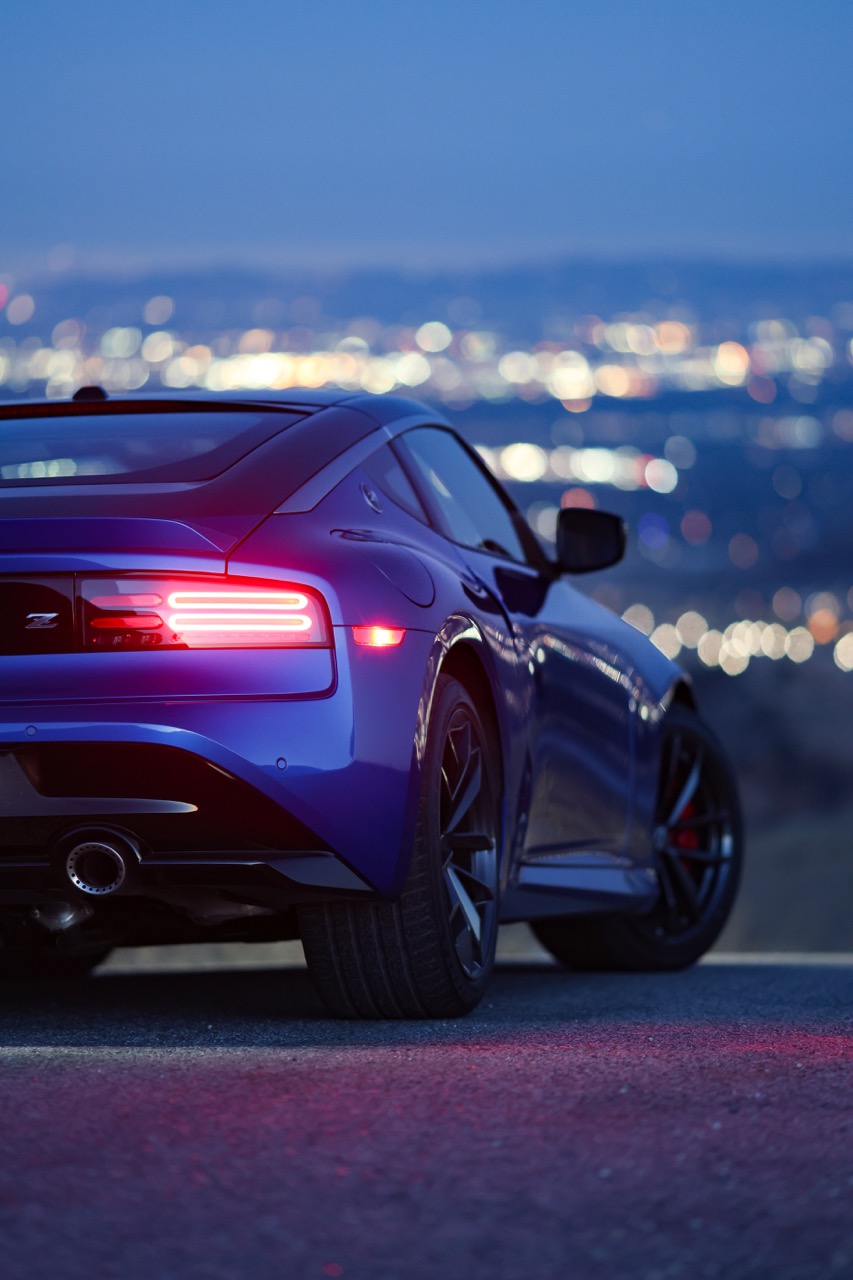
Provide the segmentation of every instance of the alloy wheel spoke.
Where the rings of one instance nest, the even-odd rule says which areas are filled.
[[[459,774],[463,771],[472,751],[471,724],[466,720],[450,731],[447,740],[447,746],[452,754],[454,764],[453,775],[458,778]]]
[[[481,937],[482,923],[476,906],[462,882],[455,867],[448,865],[445,871],[445,876],[452,900],[460,909],[465,919],[469,931],[479,944]]]
[[[441,871],[447,904],[450,935],[457,958],[468,978],[475,978],[481,973],[494,945],[497,916],[495,908],[498,894],[497,825],[487,752],[481,731],[466,709],[459,707],[450,719],[442,751],[439,814]]]
[[[668,865],[672,872],[673,884],[687,911],[694,921],[699,921],[701,914],[700,905],[696,885],[689,873],[685,868],[679,858],[668,859]]]
[[[463,769],[463,762],[467,759],[470,752],[466,750],[461,760],[458,741],[462,732],[461,728],[454,732],[450,732],[446,740],[441,767],[441,776],[443,792],[445,799],[444,808],[450,805],[457,785],[453,780],[458,779]]]
[[[474,802],[481,789],[481,762],[479,748],[473,748],[467,758],[462,775],[455,787],[449,793],[450,811],[447,817],[445,830],[448,835],[452,835]]]
[[[671,877],[671,873],[668,863],[661,863],[659,867],[659,881],[663,896],[667,921],[670,930],[677,928],[678,920],[678,910],[675,893]]]
[[[482,869],[476,864],[468,868],[457,863],[451,863],[452,870],[460,877],[471,883],[471,891],[476,893],[477,903],[481,904],[485,900],[495,899],[495,888],[494,865]]]
[[[668,828],[676,825],[677,821],[692,799],[697,789],[701,776],[704,752],[700,749],[698,751],[687,778],[665,824]]]

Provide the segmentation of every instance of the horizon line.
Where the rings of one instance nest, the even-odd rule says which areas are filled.
[[[112,277],[137,277],[162,271],[249,270],[297,270],[314,273],[386,269],[403,274],[427,274],[468,271],[493,272],[516,268],[539,269],[584,263],[606,266],[684,266],[823,267],[853,264],[853,248],[829,247],[797,249],[766,245],[700,246],[589,244],[505,244],[486,246],[461,242],[429,245],[396,243],[366,244],[221,245],[217,246],[127,249],[116,246],[95,249],[60,243],[48,249],[7,251],[0,263],[0,280],[23,276],[35,281]]]

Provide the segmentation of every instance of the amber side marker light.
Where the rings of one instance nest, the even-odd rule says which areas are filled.
[[[354,640],[357,644],[368,647],[395,647],[400,645],[405,635],[405,628],[393,628],[371,625],[361,625],[352,627]]]

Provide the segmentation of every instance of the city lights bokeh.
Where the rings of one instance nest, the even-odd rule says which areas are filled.
[[[853,411],[842,398],[826,407],[826,390],[853,381],[853,305],[843,303],[829,316],[759,318],[742,326],[742,332],[719,337],[719,326],[675,314],[579,315],[566,333],[520,345],[495,328],[427,315],[418,323],[390,325],[368,315],[347,322],[325,317],[321,301],[304,297],[289,328],[261,322],[240,328],[180,323],[180,301],[164,292],[150,294],[122,324],[99,324],[89,314],[70,315],[41,330],[39,290],[6,277],[0,280],[0,396],[67,398],[81,385],[97,383],[111,393],[285,391],[293,386],[415,396],[459,412],[480,406],[553,407],[554,425],[549,434],[501,440],[470,438],[489,467],[512,490],[538,536],[547,544],[554,539],[560,508],[614,505],[608,493],[646,497],[633,522],[632,535],[640,558],[663,571],[715,564],[732,588],[682,612],[653,600],[624,602],[625,589],[592,591],[672,658],[736,677],[761,660],[801,665],[826,651],[840,672],[853,672],[853,582],[785,580],[784,566],[818,538],[813,506],[806,502],[807,468],[796,461],[828,445],[843,451],[853,443]],[[748,513],[738,529],[692,486],[714,444],[734,438],[742,445],[740,468],[759,467],[779,509]],[[631,405],[652,407],[669,396],[696,409],[673,417],[650,446],[638,425],[633,437],[617,443],[585,431],[584,422]],[[22,478],[71,474],[69,459],[35,457],[14,470]],[[772,590],[738,592],[738,578],[767,577],[769,560],[780,565]],[[742,407],[734,421],[718,408],[728,395]]]
[[[0,387],[63,399],[85,382],[97,382],[110,391],[201,388],[209,391],[262,390],[330,386],[381,394],[415,389],[450,406],[480,399],[493,402],[557,400],[570,412],[583,414],[596,402],[652,399],[668,391],[699,393],[741,387],[756,404],[772,405],[781,385],[801,404],[810,405],[821,382],[839,366],[853,363],[853,341],[820,317],[813,317],[805,334],[786,318],[756,321],[742,340],[710,341],[698,324],[643,316],[608,321],[592,314],[577,319],[571,342],[541,340],[527,350],[507,347],[500,334],[488,329],[453,329],[443,321],[428,319],[416,326],[361,325],[357,330],[316,331],[300,325],[297,345],[288,331],[259,326],[210,334],[196,342],[167,324],[175,312],[174,300],[162,294],[150,298],[143,307],[142,322],[92,332],[82,319],[70,318],[53,325],[48,339],[15,333],[38,323],[37,298],[0,284],[0,306],[5,332],[0,339]],[[813,442],[807,414],[781,427],[780,445],[808,447]]]

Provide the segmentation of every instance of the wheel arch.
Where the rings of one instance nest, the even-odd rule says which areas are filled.
[[[698,710],[697,702],[693,688],[690,682],[686,679],[682,678],[676,682],[672,690],[670,705],[680,706],[694,712]]]
[[[481,658],[473,646],[461,639],[450,647],[440,667],[440,673],[456,678],[466,689],[473,699],[478,710],[488,723],[488,727],[495,735],[500,748],[498,755],[501,762],[501,772],[503,776],[503,738],[492,686]]]
[[[628,834],[628,844],[635,852],[635,856],[645,864],[652,864],[654,859],[651,843],[660,772],[661,758],[668,714],[677,707],[696,715],[698,709],[694,690],[688,677],[675,669],[672,677],[659,696],[659,700],[648,702],[652,714],[643,715],[642,710],[633,717],[634,737],[634,770],[632,814]]]

